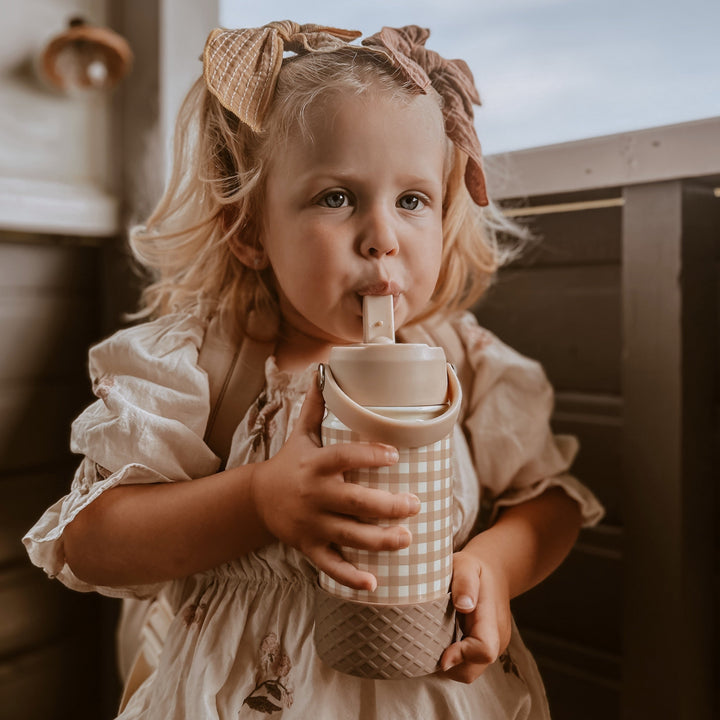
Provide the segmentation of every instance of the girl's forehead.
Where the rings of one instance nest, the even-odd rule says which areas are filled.
[[[448,141],[444,131],[442,114],[435,100],[421,94],[399,100],[388,97],[352,94],[334,99],[324,105],[316,105],[306,117],[303,130],[294,131],[284,143],[276,145],[272,154],[269,171],[277,180],[281,175],[284,183],[291,175],[296,180],[329,176],[361,178],[370,174],[375,178],[395,176],[442,183],[447,160]]]
[[[361,130],[370,134],[374,131],[381,133],[399,124],[404,125],[409,133],[419,133],[427,139],[444,139],[445,134],[443,117],[437,98],[424,94],[390,93],[372,89],[362,93],[331,93],[323,97],[319,97],[307,109],[295,128],[311,142],[317,139],[317,133],[340,133]]]

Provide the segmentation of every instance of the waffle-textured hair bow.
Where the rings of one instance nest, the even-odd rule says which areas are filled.
[[[208,88],[222,104],[255,132],[260,130],[272,100],[285,51],[301,54],[332,51],[345,46],[360,36],[360,32],[310,24],[300,25],[291,21],[278,21],[255,29],[213,30],[209,36],[203,53],[204,77]],[[468,157],[465,175],[465,183],[472,198],[479,205],[488,205],[480,145],[474,126],[473,104],[481,104],[469,66],[462,60],[447,60],[437,53],[424,47],[430,30],[411,25],[400,28],[384,28],[380,32],[365,39],[357,49],[380,54],[423,94],[432,86],[444,100],[442,109],[447,137]]]

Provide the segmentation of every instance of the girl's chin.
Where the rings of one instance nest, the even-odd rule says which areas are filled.
[[[336,327],[332,328],[321,328],[317,338],[323,340],[330,345],[346,345],[359,343],[363,341],[362,318],[357,323],[353,323],[349,326]]]

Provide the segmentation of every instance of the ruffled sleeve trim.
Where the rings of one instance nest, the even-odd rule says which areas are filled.
[[[203,438],[210,411],[210,397],[207,373],[198,366],[199,351],[205,332],[204,322],[192,315],[168,315],[155,321],[121,331],[90,349],[89,364],[94,393],[99,399],[85,410],[72,424],[71,451],[89,457],[111,472],[116,472],[129,462],[141,463],[174,480],[183,480],[210,474],[219,466],[219,460],[205,443]]]
[[[572,475],[564,474],[546,478],[530,486],[515,490],[510,490],[499,497],[494,502],[490,519],[490,525],[494,521],[501,509],[521,504],[541,495],[548,490],[555,487],[559,487],[572,499],[577,503],[581,511],[583,527],[589,527],[597,524],[603,517],[605,513],[604,509],[592,492]]]
[[[32,563],[43,569],[49,577],[58,579],[71,589],[82,592],[96,591],[111,597],[152,597],[163,587],[163,583],[141,585],[123,588],[90,585],[75,576],[65,559],[63,534],[65,529],[77,516],[84,509],[109,489],[124,484],[141,484],[169,482],[167,478],[144,465],[134,464],[126,465],[118,472],[105,477],[106,471],[86,457],[76,472],[70,493],[50,507],[36,524],[22,539]]]
[[[472,314],[465,313],[451,321],[462,343],[473,379],[469,388],[463,427],[483,493],[483,504],[492,504],[491,518],[495,516],[500,508],[521,503],[538,496],[551,487],[560,487],[580,505],[584,527],[596,524],[603,516],[604,510],[593,493],[568,473],[578,449],[575,437],[553,434],[550,425],[554,402],[554,393],[540,364],[523,356],[503,343],[490,332],[480,327]]]
[[[66,563],[63,538],[64,529],[83,509],[109,489],[118,485],[183,481],[212,474],[217,471],[220,461],[205,443],[203,438],[210,410],[209,382],[206,372],[198,366],[199,350],[204,338],[205,322],[195,316],[176,314],[120,331],[91,349],[89,367],[94,392],[98,398],[72,423],[71,450],[85,457],[75,475],[69,494],[46,511],[23,540],[32,562],[73,589],[83,591],[93,590],[115,597],[152,596],[162,585],[147,585],[122,589],[90,586],[76,577]]]

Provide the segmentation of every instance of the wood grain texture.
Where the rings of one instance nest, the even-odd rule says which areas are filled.
[[[68,492],[73,472],[73,464],[55,466],[53,472],[44,472],[21,474],[0,475],[0,496],[8,500],[0,505],[0,568],[8,565],[28,562],[21,539],[37,520],[43,509],[51,505]]]
[[[621,318],[620,267],[611,265],[572,267],[539,267],[505,270],[500,276],[497,283],[474,309],[480,323],[520,352],[541,362],[556,390],[620,395]]]
[[[0,573],[0,605],[3,609],[0,619],[0,657],[12,656],[54,642],[70,633],[79,632],[85,624],[86,611],[93,606],[94,598],[71,592],[57,582],[50,582],[42,572],[30,565],[7,568]]]
[[[624,717],[708,718],[713,715],[716,607],[713,580],[715,486],[717,482],[712,447],[715,417],[716,339],[714,244],[716,228],[710,220],[715,199],[709,189],[674,181],[625,189],[623,304],[625,346],[623,355],[624,415],[624,505],[626,539],[624,625]]]
[[[78,720],[82,718],[97,720],[100,701],[101,686],[96,679],[100,659],[96,642],[86,636],[70,636],[56,643],[49,644],[42,648],[7,660],[0,659],[0,720]]]
[[[621,546],[622,534],[618,529],[601,527],[584,531],[580,541],[560,568],[541,584],[513,601],[512,607],[522,633],[524,629],[593,651],[610,654],[619,660],[622,650],[622,576],[623,570]]]
[[[697,121],[610,135],[548,146],[492,155],[487,160],[489,187],[492,196],[496,198],[511,198],[658,182],[678,178],[689,178],[720,174],[720,155],[716,150],[720,145],[720,118],[714,117]]]
[[[556,405],[552,423],[554,433],[573,435],[579,440],[580,450],[570,471],[601,499],[606,511],[602,524],[614,527],[621,527],[623,523],[622,494],[622,482],[623,474],[621,449],[623,428],[623,410],[621,398],[616,396],[592,395],[577,393],[559,393],[556,397]]]
[[[522,219],[522,223],[531,231],[534,239],[528,244],[520,258],[513,265],[517,267],[612,265],[619,265],[621,258],[621,208],[616,207],[575,212],[560,212],[534,216],[530,214]],[[583,196],[572,195],[572,201],[578,202]],[[532,214],[532,208],[528,207],[527,212]],[[547,204],[554,204],[551,197]],[[619,191],[615,191],[612,195],[619,195]]]

